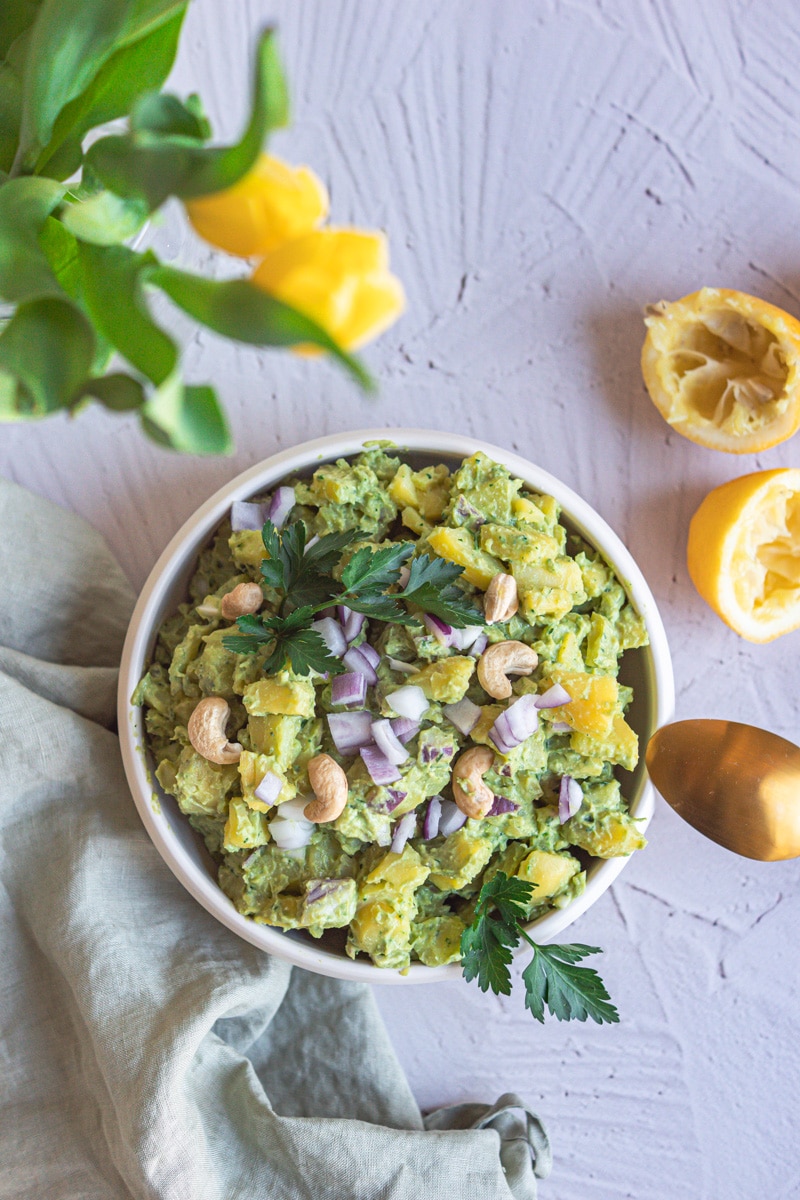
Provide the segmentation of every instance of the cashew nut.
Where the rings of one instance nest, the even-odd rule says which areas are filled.
[[[220,608],[221,615],[226,620],[234,620],[241,616],[256,613],[263,603],[263,594],[260,586],[252,581],[245,583],[240,583],[222,597]]]
[[[505,573],[498,573],[493,577],[485,594],[485,618],[488,625],[509,620],[517,612],[519,605],[517,583],[513,576]]]
[[[454,765],[452,777],[453,794],[456,805],[468,818],[479,819],[485,817],[493,806],[494,796],[491,790],[483,781],[483,777],[494,763],[494,752],[486,746],[476,746],[462,754]]]
[[[230,712],[229,704],[222,698],[214,696],[201,699],[190,716],[187,727],[188,736],[191,744],[198,753],[209,761],[221,765],[228,765],[238,762],[242,752],[242,745],[227,741],[226,727]]]
[[[318,754],[309,761],[307,768],[310,784],[316,798],[308,803],[304,810],[304,815],[308,821],[315,823],[330,822],[339,817],[344,809],[348,799],[348,781],[344,770],[328,754]]]
[[[512,695],[512,688],[507,676],[511,674],[518,675],[530,675],[538,664],[538,654],[527,645],[518,641],[506,641],[490,645],[479,659],[477,671],[479,681],[486,692],[495,699],[506,699]]]

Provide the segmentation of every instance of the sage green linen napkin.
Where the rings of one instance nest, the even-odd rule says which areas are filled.
[[[383,1028],[369,988],[314,976],[262,953],[221,926],[190,897],[159,858],[139,821],[125,781],[114,726],[116,668],[134,595],[101,538],[81,520],[0,479],[0,954],[0,1196],[5,1200],[89,1200],[122,1197],[203,1200],[267,1197],[283,1200],[445,1200],[532,1200],[551,1163],[542,1125],[517,1096],[505,1095],[494,1105],[462,1105],[421,1117]]]

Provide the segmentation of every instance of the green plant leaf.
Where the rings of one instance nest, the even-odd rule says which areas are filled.
[[[156,91],[163,85],[173,65],[187,2],[171,3],[166,19],[138,30],[135,40],[119,47],[102,66],[87,88],[61,110],[55,122],[51,139],[37,158],[36,171],[53,174],[55,157],[67,140],[79,145],[86,133],[91,129],[128,114],[135,100],[147,92]]]
[[[90,371],[95,349],[94,333],[86,317],[67,298],[41,297],[20,305],[0,336],[0,415],[5,421],[43,416],[71,405]]]
[[[83,242],[106,246],[122,243],[137,233],[148,219],[148,208],[141,200],[121,197],[110,191],[102,191],[81,201],[65,205],[59,219],[67,230]]]
[[[8,173],[13,163],[17,147],[22,104],[22,90],[20,77],[5,63],[0,63],[0,171]]]
[[[38,14],[42,0],[3,0],[0,10],[0,59],[4,59],[10,48],[17,38],[32,26]]]
[[[124,47],[147,36],[179,14],[183,15],[187,6],[188,0],[129,0],[127,16],[118,40],[118,45]]]
[[[40,151],[51,139],[56,119],[64,107],[86,89],[115,48],[115,42],[129,15],[132,0],[43,0],[31,33],[24,76],[20,143],[17,155],[17,168],[32,168]]]
[[[142,384],[130,376],[123,373],[113,373],[87,380],[81,388],[78,399],[93,399],[114,412],[127,412],[142,408],[146,400],[146,395]]]
[[[124,246],[101,246],[79,243],[79,253],[85,302],[96,326],[112,346],[130,363],[158,387],[176,376],[179,354],[175,342],[153,320],[148,311],[142,289],[145,271],[157,261],[151,253],[139,254]]]
[[[38,235],[38,242],[61,288],[73,299],[78,299],[80,295],[80,273],[77,240],[61,221],[49,215],[45,221]]]
[[[142,426],[148,434],[161,444],[180,452],[199,455],[225,455],[231,453],[233,445],[227,420],[213,389],[207,386],[185,386],[176,372],[148,397],[142,409]]]
[[[184,311],[196,320],[224,337],[253,345],[280,347],[308,344],[316,345],[336,358],[365,390],[371,391],[375,387],[372,379],[357,359],[342,350],[322,328],[309,318],[270,296],[247,279],[221,281],[202,278],[161,264],[148,273],[148,281],[159,287]]]
[[[113,347],[156,386],[141,407],[142,425],[146,433],[160,444],[182,452],[201,455],[220,455],[231,453],[232,442],[227,421],[213,389],[207,386],[185,385],[180,375],[178,349],[172,338],[153,321],[147,309],[142,287],[148,271],[156,261],[151,253],[139,254],[123,246],[101,246],[79,243],[82,285],[86,304],[98,329]]]
[[[172,94],[149,93],[141,96],[135,105],[131,114],[131,129],[138,134],[147,133],[160,137],[187,138],[191,141],[203,142],[210,137],[210,127],[197,97],[189,97],[185,103]]]
[[[138,196],[146,199],[151,209],[158,208],[170,194],[184,199],[225,189],[237,182],[254,164],[270,131],[286,123],[288,111],[286,85],[275,47],[273,31],[267,29],[258,46],[252,109],[248,125],[240,141],[230,147],[206,147],[194,139],[170,133],[158,137],[151,128],[99,139],[87,152],[87,160],[108,188],[124,196]]]
[[[64,194],[65,187],[51,180],[28,178],[10,179],[0,187],[0,296],[8,301],[18,302],[46,295],[59,295],[61,290],[39,241],[39,234],[47,218]]]

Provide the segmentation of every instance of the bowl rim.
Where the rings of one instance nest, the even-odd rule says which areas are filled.
[[[137,811],[155,847],[175,876],[203,907],[242,939],[295,965],[327,976],[381,984],[427,983],[462,977],[459,963],[432,968],[415,962],[403,973],[322,949],[241,915],[216,882],[177,839],[164,812],[147,765],[141,710],[129,700],[143,673],[155,634],[153,619],[180,571],[194,558],[234,502],[269,489],[286,476],[333,459],[358,454],[370,443],[386,442],[392,450],[465,458],[480,451],[502,464],[532,488],[554,496],[568,518],[609,561],[646,625],[651,645],[643,650],[651,696],[649,725],[644,741],[674,713],[674,680],[666,633],[652,593],[632,555],[600,514],[568,486],[527,458],[474,437],[416,428],[351,430],[314,439],[281,451],[243,471],[212,494],[179,528],[151,569],[132,613],[122,652],[118,688],[118,725],[123,765]],[[604,859],[587,881],[585,891],[564,908],[547,914],[530,924],[540,942],[550,942],[587,910],[615,880],[630,858]],[[631,810],[646,830],[654,810],[654,789],[645,771]]]

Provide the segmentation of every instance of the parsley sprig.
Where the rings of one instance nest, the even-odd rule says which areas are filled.
[[[533,949],[533,958],[521,975],[526,990],[525,1005],[539,1022],[544,1022],[545,1008],[559,1020],[586,1020],[589,1016],[597,1023],[618,1023],[619,1016],[599,975],[594,969],[575,965],[585,957],[601,952],[598,948],[580,944],[540,945],[534,942],[521,924],[527,917],[533,891],[532,883],[498,871],[481,889],[473,923],[463,932],[461,943],[463,976],[469,981],[476,978],[481,991],[507,995],[511,990],[510,965],[515,948],[523,938]]]
[[[336,581],[332,573],[346,548],[362,536],[359,530],[327,534],[307,547],[307,528],[302,521],[293,522],[281,532],[268,519],[261,530],[267,557],[260,564],[264,584],[282,594],[278,612],[238,618],[239,633],[222,638],[225,648],[244,655],[270,648],[263,665],[268,674],[280,670],[288,660],[294,674],[307,675],[311,670],[336,674],[345,669],[340,659],[331,655],[319,633],[310,627],[316,615],[331,605],[342,604],[373,619],[408,626],[415,621],[406,604],[436,616],[456,628],[484,624],[484,617],[455,582],[464,568],[426,554],[413,557],[415,545],[408,541],[379,548],[361,546],[356,549]],[[400,588],[401,571],[410,558],[408,581]]]

